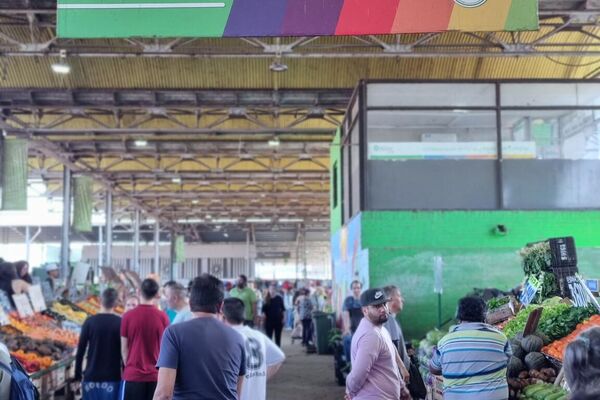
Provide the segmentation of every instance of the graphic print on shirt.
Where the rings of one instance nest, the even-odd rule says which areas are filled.
[[[265,361],[262,349],[259,341],[251,337],[247,337],[245,341],[246,353],[246,371],[247,369],[246,379],[258,376],[265,376],[265,370],[263,367]]]

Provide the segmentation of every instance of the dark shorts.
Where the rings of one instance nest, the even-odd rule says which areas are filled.
[[[81,386],[82,394],[82,400],[119,400],[121,392],[121,382],[92,382],[84,381]]]

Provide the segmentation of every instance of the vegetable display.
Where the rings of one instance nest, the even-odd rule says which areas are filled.
[[[545,383],[538,383],[531,385],[524,388],[519,399],[526,400],[567,400],[568,396],[567,392],[560,387]]]
[[[549,338],[552,341],[565,337],[576,328],[577,324],[597,313],[597,312],[593,306],[587,307],[570,307],[563,309],[559,309],[553,314],[545,318],[539,325],[539,329],[545,333]]]
[[[552,259],[551,250],[549,242],[545,241],[527,246],[520,250],[519,254],[522,258],[522,262],[523,270],[527,279],[534,277],[541,282],[541,287],[533,300],[533,303],[540,303],[544,300],[558,293],[559,291],[559,286],[555,276],[551,268]]]
[[[577,325],[574,331],[565,337],[559,340],[553,342],[549,345],[543,348],[542,347],[542,352],[558,360],[562,361],[565,349],[567,345],[576,339],[579,334],[588,329],[592,327],[600,326],[600,315],[595,314],[586,321]]]
[[[488,301],[487,304],[488,311],[492,311],[497,309],[509,303],[511,298],[507,297],[501,297],[499,298],[493,298]]]

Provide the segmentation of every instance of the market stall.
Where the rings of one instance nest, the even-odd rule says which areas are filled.
[[[509,340],[512,352],[507,371],[510,399],[560,400],[568,398],[568,388],[562,374],[562,360],[566,346],[582,332],[592,327],[600,326],[600,305],[583,278],[578,272],[574,238],[557,238],[527,245],[520,252],[525,277],[520,296],[501,295],[487,300],[487,321],[503,331]],[[443,399],[443,382],[441,378],[430,374],[428,367],[435,347],[447,331],[434,329],[417,345],[421,372],[428,387],[428,398],[434,400]]]

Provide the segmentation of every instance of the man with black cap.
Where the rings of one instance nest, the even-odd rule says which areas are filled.
[[[387,321],[389,312],[386,305],[389,299],[381,288],[368,289],[361,294],[360,300],[364,317],[361,321],[352,339],[351,352],[352,369],[346,380],[346,400],[394,400],[410,398],[399,372],[397,351],[388,332],[382,325]]]

